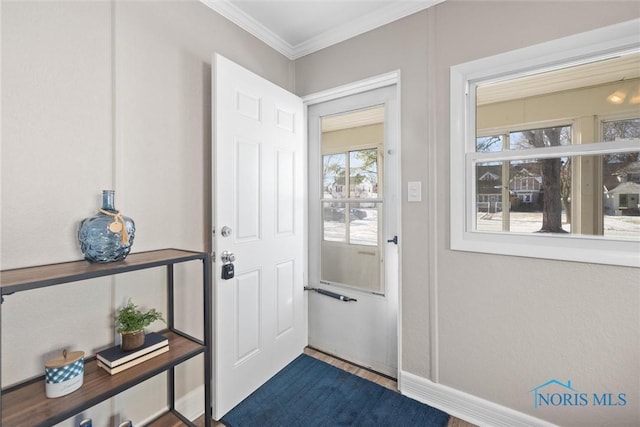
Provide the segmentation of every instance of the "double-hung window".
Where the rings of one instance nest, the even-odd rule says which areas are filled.
[[[451,249],[523,256],[633,266],[640,266],[640,46],[637,21],[625,23],[453,67],[451,72]]]

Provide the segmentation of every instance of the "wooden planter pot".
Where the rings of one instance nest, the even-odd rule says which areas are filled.
[[[126,351],[133,350],[140,347],[144,344],[145,339],[145,335],[143,330],[139,330],[141,331],[127,332],[121,334],[122,339],[121,346],[122,350]]]

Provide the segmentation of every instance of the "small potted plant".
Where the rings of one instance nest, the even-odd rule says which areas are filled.
[[[148,326],[156,320],[160,320],[166,323],[160,312],[153,308],[145,312],[143,312],[129,299],[127,304],[118,310],[115,320],[116,331],[122,335],[121,348],[126,351],[136,349],[144,344],[144,328]]]

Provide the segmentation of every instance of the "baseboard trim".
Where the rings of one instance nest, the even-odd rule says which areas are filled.
[[[402,394],[443,411],[455,417],[480,426],[503,427],[523,426],[540,427],[550,427],[556,425],[551,423],[463,392],[444,385],[432,382],[409,372],[400,371]]]
[[[204,415],[203,407],[204,385],[200,385],[195,389],[180,397],[176,398],[175,405],[176,410],[184,417],[190,420],[195,420]],[[146,425],[164,414],[170,409],[167,405],[134,425]]]
[[[196,419],[204,414],[203,408],[204,390],[204,385],[201,385],[182,396],[176,399],[175,408],[185,417],[190,420]]]

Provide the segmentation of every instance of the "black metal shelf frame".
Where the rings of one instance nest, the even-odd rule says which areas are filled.
[[[85,261],[77,261],[66,263],[11,270],[0,271],[0,296],[4,304],[4,297],[18,292],[28,291],[50,286],[141,270],[166,266],[167,272],[166,284],[167,288],[167,325],[169,330],[202,346],[202,349],[175,360],[163,367],[152,370],[129,384],[105,391],[98,397],[90,399],[67,411],[61,411],[51,416],[48,422],[55,423],[73,416],[119,393],[163,372],[167,372],[167,399],[170,412],[188,425],[196,426],[186,418],[175,408],[175,366],[187,361],[200,354],[204,354],[204,411],[205,425],[211,425],[212,419],[212,362],[211,339],[212,335],[211,290],[211,259],[209,253],[187,251],[172,249],[161,250],[132,254],[124,261],[108,264],[90,264]],[[175,294],[174,281],[174,265],[200,259],[202,263],[203,303],[203,327],[204,339],[201,340],[175,328],[174,322],[175,318],[174,301]],[[0,427],[3,422],[2,394],[33,382],[33,378],[0,391]],[[45,274],[29,274],[37,269],[39,273],[61,269],[65,271],[65,267],[69,267],[70,273],[54,273],[50,278]],[[0,304],[0,331],[2,326],[2,304]],[[24,273],[25,280],[15,279]],[[2,343],[0,338],[0,353],[2,350]]]

